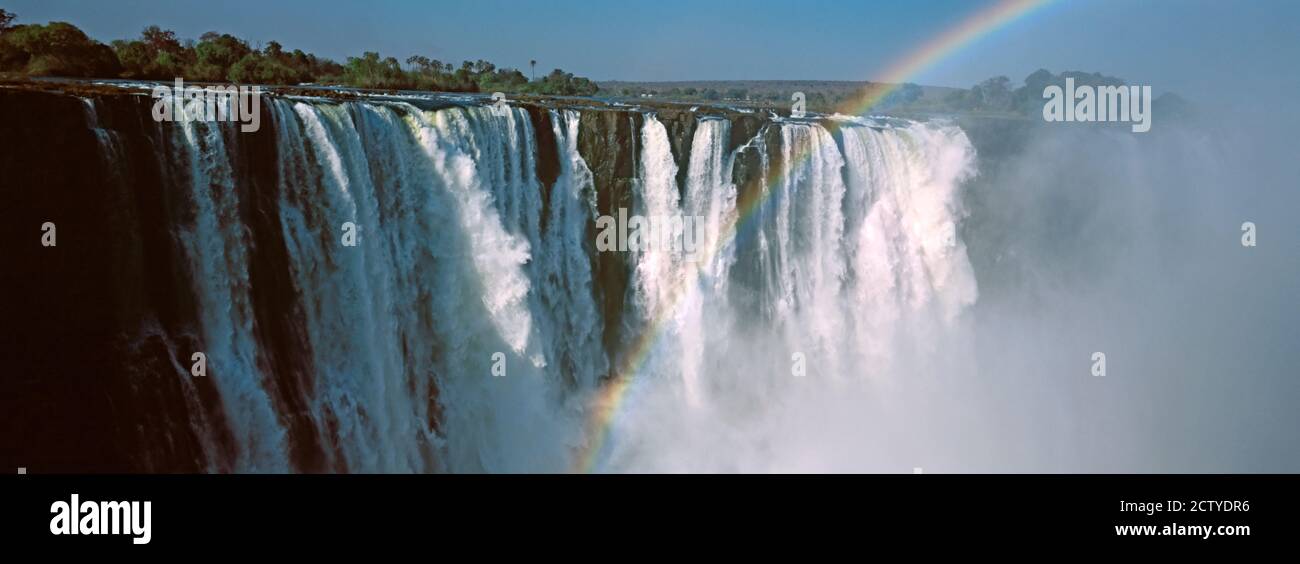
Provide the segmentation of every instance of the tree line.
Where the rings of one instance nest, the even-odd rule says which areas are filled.
[[[555,95],[592,95],[599,90],[594,82],[557,69],[533,81],[515,68],[500,68],[487,61],[464,61],[458,66],[419,55],[408,57],[406,69],[396,58],[369,51],[358,57],[349,57],[344,64],[296,49],[290,51],[274,40],[258,47],[230,34],[207,32],[196,41],[179,39],[174,32],[148,25],[137,39],[116,40],[107,45],[87,36],[82,30],[67,22],[13,25],[15,15],[0,8],[0,75],[37,77],[108,78],[169,81],[179,77],[189,81],[284,85],[312,84],[381,89],[462,92],[504,92]]]
[[[645,98],[684,103],[724,103],[737,106],[775,109],[790,108],[796,94],[802,94],[808,110],[820,112],[834,112],[859,101],[874,88],[885,88],[883,84],[860,81],[830,81],[751,80],[747,81],[706,81],[648,82],[610,81],[602,84],[602,92],[629,98]],[[924,94],[921,86],[911,83],[905,83],[889,89],[873,107],[879,110],[890,109],[919,100]]]

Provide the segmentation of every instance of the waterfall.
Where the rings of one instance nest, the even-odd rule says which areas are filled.
[[[87,126],[94,132],[101,146],[103,152],[102,157],[108,162],[115,162],[120,156],[117,150],[118,139],[115,131],[104,128],[99,118],[96,99],[92,98],[79,98],[83,103],[83,110]]]
[[[557,371],[580,389],[593,390],[599,377],[609,372],[608,362],[600,338],[604,320],[595,301],[590,256],[594,249],[587,232],[596,215],[596,193],[591,171],[580,154],[578,147],[578,133],[580,114],[571,110],[553,111],[550,115],[559,152],[560,173],[552,190],[540,273],[540,290],[544,309],[551,314],[548,334],[553,336],[549,355]]]
[[[652,113],[645,116],[641,134],[640,167],[633,213],[641,218],[649,219],[681,217],[680,195],[676,180],[678,169],[673,157],[666,128]],[[667,246],[651,244],[651,248],[636,252],[635,282],[637,303],[644,321],[654,322],[661,316],[668,314],[683,276],[681,253]]]
[[[844,334],[841,312],[847,307],[840,294],[846,271],[846,258],[843,253],[843,201],[846,190],[843,178],[844,159],[830,133],[820,125],[786,124],[782,126],[782,166],[779,183],[771,189],[778,192],[780,205],[777,215],[773,263],[779,265],[775,287],[777,294],[768,298],[777,305],[778,321],[795,351],[812,357],[825,359],[827,374],[841,375],[836,352],[839,338]]]
[[[734,154],[727,153],[727,143],[730,136],[730,122],[720,119],[705,119],[700,122],[693,139],[689,162],[684,210],[685,215],[704,218],[705,236],[700,247],[713,251],[706,264],[700,265],[701,272],[707,279],[707,284],[715,291],[720,290],[726,280],[730,266],[735,261],[734,248],[723,239],[727,227],[735,220],[737,191],[733,181],[733,170]]]
[[[908,316],[908,323],[931,321],[947,323],[976,299],[974,276],[963,242],[957,237],[957,224],[963,216],[958,189],[973,169],[969,144],[959,130],[914,125],[901,129],[881,131],[871,128],[846,128],[844,138],[852,197],[863,204],[854,206],[856,232],[848,235],[853,278],[849,294],[856,307],[851,322],[855,330],[854,348],[865,365],[885,370],[904,314],[928,311],[932,316]],[[917,329],[923,333],[936,328],[923,325]]]
[[[402,341],[413,337],[418,326],[405,325],[412,320],[394,314],[413,296],[401,295],[394,262],[387,252],[380,214],[380,199],[357,122],[373,118],[379,122],[374,110],[356,106],[320,105],[276,100],[271,108],[277,123],[281,198],[278,209],[296,286],[302,297],[303,315],[315,377],[314,397],[309,398],[319,433],[340,449],[346,467],[357,471],[420,470],[429,456],[427,403],[417,395],[428,390],[418,371],[424,357],[416,352],[409,359],[403,356]],[[356,246],[343,245],[344,223],[358,226]]]
[[[423,106],[419,99],[331,100],[268,95],[266,128],[248,135],[227,123],[181,121],[156,125],[165,183],[178,189],[170,201],[176,251],[193,299],[194,319],[181,321],[181,334],[156,323],[147,330],[183,364],[193,351],[205,353],[212,397],[199,393],[203,381],[183,388],[210,471],[474,472],[564,471],[592,436],[592,402],[606,391],[611,373],[635,382],[607,431],[612,446],[599,454],[597,470],[769,469],[772,456],[786,461],[807,439],[788,419],[817,408],[810,394],[842,395],[859,382],[899,380],[902,355],[950,328],[977,296],[960,231],[962,183],[973,171],[974,151],[959,128],[941,123],[771,120],[743,135],[733,119],[707,115],[682,119],[631,112],[605,120],[597,110],[503,106]],[[595,218],[624,206],[633,217],[688,219],[677,245],[656,245],[608,256],[595,249]],[[113,130],[97,129],[106,160],[126,158],[128,147]],[[87,126],[102,129],[94,100],[85,103]]]
[[[837,124],[838,134],[815,122],[778,123],[779,154],[762,159],[757,206],[742,219],[741,236],[731,240],[718,229],[736,215],[737,187],[732,180],[737,156],[742,150],[768,149],[762,134],[728,153],[729,123],[703,119],[692,140],[682,214],[705,216],[708,245],[719,252],[695,268],[679,268],[675,261],[642,257],[636,268],[642,303],[663,304],[669,288],[682,288],[668,312],[659,312],[658,342],[638,374],[643,379],[623,417],[613,422],[614,446],[599,468],[606,470],[697,471],[844,469],[835,460],[842,445],[822,451],[809,444],[862,441],[870,426],[895,425],[874,402],[873,395],[899,393],[870,383],[909,378],[896,368],[902,353],[935,342],[976,298],[973,272],[956,227],[964,215],[959,189],[974,169],[974,152],[961,130],[948,125],[911,123],[889,127],[856,121]],[[676,212],[663,126],[648,117],[643,132],[642,209]],[[759,294],[756,300],[731,300],[735,283]],[[851,424],[815,424],[828,417],[842,417]],[[734,269],[742,259],[758,263]],[[871,468],[854,459],[854,467]]]
[[[684,215],[702,219],[704,223],[702,248],[696,261],[687,263],[682,282],[684,286],[677,318],[681,353],[681,377],[687,388],[687,401],[699,405],[701,381],[706,377],[706,351],[724,351],[729,333],[728,317],[717,313],[727,311],[726,294],[729,269],[734,259],[734,245],[723,239],[729,226],[735,222],[737,190],[731,179],[733,155],[728,154],[726,144],[730,134],[729,121],[707,119],[700,122],[692,141],[683,209]]]
[[[232,465],[236,470],[256,472],[288,470],[286,435],[265,382],[266,376],[260,367],[249,286],[248,253],[251,243],[238,212],[239,204],[232,165],[225,141],[231,130],[219,123],[185,121],[170,129],[174,153],[170,160],[176,171],[174,183],[185,189],[192,215],[176,235],[188,262],[200,313],[199,320],[205,357],[209,376],[216,384],[222,395],[227,420],[238,450]],[[183,360],[191,355],[181,354]]]
[[[549,257],[540,232],[541,198],[535,167],[534,132],[525,112],[512,108],[472,108],[427,112],[405,104],[325,104],[277,100],[272,103],[280,153],[280,211],[310,343],[317,387],[311,401],[319,433],[337,446],[346,468],[361,471],[506,470],[563,466],[563,432],[552,427],[562,418],[543,407],[554,399],[556,383],[546,370],[551,354],[561,354],[571,366],[589,366],[592,344],[560,345],[551,340],[552,324],[533,321],[551,307],[574,308],[577,320],[594,319],[592,302],[535,290],[547,276],[572,276],[577,283],[590,273],[568,271],[574,253],[584,249],[573,226],[586,220],[572,200],[584,189],[580,169],[563,176],[559,184],[568,192],[553,224],[576,239],[560,241],[565,232],[550,236],[571,250]],[[361,235],[355,248],[340,243],[344,222],[356,224]],[[506,358],[505,379],[491,378],[495,359]]]

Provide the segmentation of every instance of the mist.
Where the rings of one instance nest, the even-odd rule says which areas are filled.
[[[705,400],[685,403],[669,376],[634,387],[614,428],[604,471],[741,472],[1286,472],[1300,469],[1295,429],[1300,422],[1292,400],[1300,390],[1296,375],[1300,268],[1294,258],[1300,239],[1289,217],[1297,202],[1287,119],[1256,120],[1203,113],[1187,116],[1157,116],[1152,132],[1134,135],[1127,127],[1034,122],[1012,126],[965,121],[976,151],[973,174],[959,181],[959,198],[952,207],[978,288],[978,297],[948,321],[927,311],[906,311],[892,320],[897,337],[876,352],[835,350],[809,356],[807,376],[791,377],[789,352],[803,347],[818,322],[843,314],[841,308],[876,311],[881,304],[851,300],[851,282],[839,298],[803,309],[791,321],[760,327],[733,319],[704,372]],[[1256,247],[1242,246],[1244,222],[1256,224]],[[1105,376],[1093,376],[1096,352],[1105,354]]]

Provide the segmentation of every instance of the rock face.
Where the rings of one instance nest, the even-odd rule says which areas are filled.
[[[189,358],[174,358],[165,339],[172,338],[175,350],[193,349],[189,328],[195,307],[169,235],[176,204],[159,172],[160,147],[147,98],[117,95],[86,98],[36,91],[0,90],[0,204],[14,220],[3,222],[6,260],[0,283],[9,297],[10,322],[0,325],[8,367],[0,415],[0,449],[37,471],[136,471],[146,469],[198,470],[204,468],[195,421],[218,421],[220,410],[204,411],[202,407],[214,405],[212,388],[200,379],[177,379],[175,366],[188,366]],[[41,246],[41,225],[55,223],[56,246]],[[115,151],[105,152],[105,137],[113,136]]]
[[[536,135],[537,151],[536,174],[543,191],[543,203],[550,202],[550,192],[561,172],[559,151],[554,136],[550,134],[555,126],[550,111],[540,106],[528,106],[527,111]],[[544,208],[541,220],[544,229],[549,216],[548,208]]]
[[[631,210],[633,206],[633,186],[637,172],[638,144],[644,117],[638,113],[595,110],[582,110],[579,128],[579,152],[592,171],[597,197],[597,210],[600,215],[616,216],[619,208]],[[608,314],[623,310],[631,272],[626,253],[592,253],[592,270],[598,292],[597,299],[608,319],[618,319]],[[626,329],[615,323],[606,323],[602,339],[606,350],[617,350]]]
[[[38,472],[229,471],[240,440],[231,429],[212,378],[190,376],[194,352],[202,350],[198,298],[179,234],[196,221],[194,196],[176,188],[186,167],[171,124],[153,121],[151,97],[122,89],[79,85],[29,85],[0,87],[0,203],[7,216],[0,226],[7,264],[0,274],[9,322],[0,325],[7,374],[0,379],[0,449],[6,462]],[[262,384],[283,421],[292,470],[318,473],[349,470],[330,451],[335,423],[323,423],[303,399],[314,395],[311,355],[295,353],[311,347],[303,322],[302,298],[287,265],[292,262],[280,211],[282,162],[270,104],[262,103],[261,129],[226,144],[239,204],[236,221],[246,229],[248,290],[259,353],[253,361],[261,372],[275,376]],[[779,155],[780,133],[768,116],[725,109],[662,105],[631,108],[586,101],[532,99],[519,101],[535,134],[533,163],[543,206],[551,206],[551,194],[562,172],[554,109],[579,112],[578,151],[593,175],[597,214],[616,215],[619,208],[632,209],[644,117],[653,112],[666,128],[677,170],[677,188],[684,191],[692,142],[702,117],[728,119],[731,125],[727,153],[735,152],[734,176],[741,210],[759,198]],[[613,371],[633,331],[623,320],[632,272],[628,253],[589,253],[593,295],[606,321],[598,331]],[[43,223],[55,224],[56,246],[41,246]],[[334,92],[318,92],[325,100],[366,100]],[[424,110],[448,106],[445,101],[415,102]],[[588,225],[588,240],[595,240],[595,224]],[[543,208],[541,230],[551,215]]]
[[[676,163],[688,163],[692,142],[699,117],[696,113],[680,107],[659,109],[657,113],[658,119],[662,122],[668,133],[672,155]],[[688,171],[686,166],[679,166],[676,181],[679,190],[685,190]]]

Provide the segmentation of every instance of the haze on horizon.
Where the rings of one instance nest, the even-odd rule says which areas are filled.
[[[343,62],[368,50],[399,58],[420,54],[447,61],[486,59],[503,66],[527,69],[530,58],[538,61],[538,71],[559,68],[600,81],[753,80],[871,80],[912,50],[993,2],[989,0],[877,1],[860,2],[761,0],[750,2],[670,0],[636,3],[563,0],[544,4],[507,0],[380,0],[364,3],[341,0],[226,1],[221,3],[148,0],[109,3],[87,0],[5,0],[3,7],[19,15],[18,24],[68,20],[102,42],[137,36],[142,28],[153,23],[189,39],[215,29],[258,42],[274,41]],[[1284,1],[1158,0],[1136,3],[1117,0],[1057,1],[978,39],[911,80],[925,85],[967,87],[991,76],[1005,75],[1018,82],[1036,69],[1097,71],[1204,101],[1218,102],[1231,97],[1220,87],[1225,76],[1244,86],[1270,84],[1284,71],[1283,85],[1300,87],[1296,72],[1278,66],[1300,58],[1300,43],[1293,37],[1300,20],[1300,3]]]

